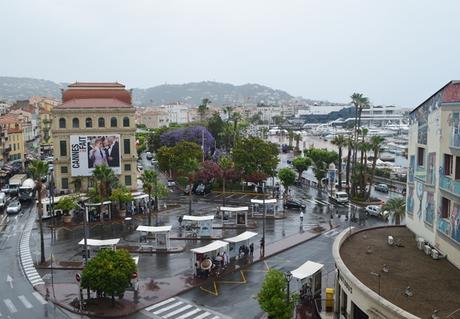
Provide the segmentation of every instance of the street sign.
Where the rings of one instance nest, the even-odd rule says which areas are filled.
[[[81,277],[79,273],[76,273],[75,276],[76,281],[79,283],[81,279]]]

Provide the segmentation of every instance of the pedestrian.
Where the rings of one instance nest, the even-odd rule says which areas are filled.
[[[179,227],[182,228],[182,226],[183,216],[181,215],[178,217]]]
[[[250,249],[250,255],[252,258],[254,250],[254,245],[252,242],[249,247]]]
[[[264,242],[264,238],[263,236],[260,240],[260,257],[264,257],[264,246],[265,248]]]
[[[303,211],[300,211],[300,222],[303,223],[304,214]]]

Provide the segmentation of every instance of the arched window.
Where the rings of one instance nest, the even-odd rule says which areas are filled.
[[[77,118],[73,118],[72,121],[72,127],[75,128],[79,128],[79,119]]]
[[[116,117],[112,117],[110,121],[111,125],[111,127],[117,127],[117,119]]]
[[[98,120],[98,127],[101,127],[99,128],[105,127],[105,119],[102,117],[101,116]]]
[[[65,118],[60,118],[59,121],[59,128],[66,128],[66,122]]]
[[[128,117],[124,117],[123,120],[123,127],[128,127],[130,126],[130,122]]]
[[[92,119],[88,117],[88,119],[87,117],[85,121],[86,125],[85,123],[86,128],[92,128]]]

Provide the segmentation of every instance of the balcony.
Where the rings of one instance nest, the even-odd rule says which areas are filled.
[[[460,133],[457,133],[453,132],[450,137],[450,147],[452,148],[459,149],[460,151]]]
[[[427,175],[426,168],[423,166],[417,166],[415,173],[415,178],[420,180],[425,181],[426,179],[426,173]]]
[[[454,180],[449,176],[441,175],[440,178],[440,188],[445,191],[449,192],[455,195],[460,196],[460,180]]]

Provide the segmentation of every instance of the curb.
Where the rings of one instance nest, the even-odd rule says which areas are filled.
[[[6,222],[5,224],[5,220],[6,220],[8,216],[5,212],[5,214],[1,220],[0,223],[0,227],[2,231],[6,228],[7,224]]]
[[[42,278],[38,273],[34,265],[30,252],[30,247],[29,243],[30,239],[30,235],[36,218],[32,218],[25,227],[21,235],[18,255],[20,256],[20,262],[21,268],[25,276],[32,286],[34,287],[38,285],[44,285],[45,283]]]

